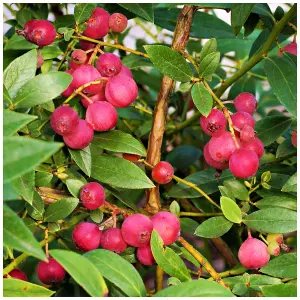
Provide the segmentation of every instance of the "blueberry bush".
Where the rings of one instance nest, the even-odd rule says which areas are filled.
[[[295,297],[297,289],[296,239],[297,145],[297,27],[296,4],[189,4],[116,4],[78,3],[70,4],[4,4],[5,31],[4,35],[3,118],[4,184],[3,227],[3,295],[9,297],[83,297],[136,297],[140,296],[169,297],[181,296],[214,297]],[[230,22],[222,21],[224,14],[230,17]]]

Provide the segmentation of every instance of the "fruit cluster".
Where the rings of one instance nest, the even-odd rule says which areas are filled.
[[[233,102],[237,112],[231,115],[231,119],[234,132],[234,137],[230,132],[226,130],[227,121],[223,113],[219,110],[214,108],[207,117],[201,116],[200,119],[200,124],[203,131],[212,137],[208,143],[204,146],[204,157],[207,163],[214,168],[219,170],[230,169],[234,176],[246,179],[254,175],[257,171],[259,164],[259,160],[264,153],[264,146],[261,140],[255,136],[254,125],[255,127],[255,121],[252,115],[255,111],[257,107],[257,102],[254,96],[250,93],[245,92],[238,95]]]

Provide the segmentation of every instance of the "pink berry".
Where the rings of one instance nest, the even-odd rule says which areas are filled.
[[[232,154],[237,148],[236,144],[231,135],[228,131],[224,131],[219,137],[212,137],[210,141],[208,143],[208,148],[210,155],[212,159],[219,162],[226,163],[228,162]]]
[[[97,70],[100,72],[101,76],[108,77],[114,76],[118,74],[121,70],[122,66],[122,63],[119,57],[112,53],[105,53],[101,55],[97,61],[96,66]]]
[[[37,57],[37,68],[39,69],[42,65],[44,62],[43,56],[38,52]]]
[[[95,94],[95,95],[87,97],[91,100],[89,102],[86,98],[82,97],[81,100],[82,105],[86,108],[88,108],[89,105],[95,102],[100,101],[106,101],[105,94],[105,89],[102,89],[100,93]]]
[[[124,159],[125,159],[132,162],[136,162],[142,157],[139,155],[131,154],[127,153],[123,153],[122,155]]]
[[[257,102],[255,96],[250,93],[246,92],[244,92],[240,94],[234,99],[234,105],[237,111],[240,112],[246,112],[250,114],[251,115],[254,113],[257,107]]]
[[[241,146],[246,149],[254,151],[257,155],[259,159],[263,156],[264,152],[264,145],[260,139],[256,137],[255,138],[251,140],[252,141],[245,143],[246,142],[242,142]]]
[[[137,258],[143,265],[150,266],[154,264],[155,264],[155,259],[154,259],[150,245],[149,243],[148,245],[141,247],[137,248]]]
[[[94,137],[94,131],[92,127],[89,123],[84,120],[79,120],[79,121],[78,125],[74,128],[74,131],[67,135],[63,136],[64,141],[67,146],[72,149],[78,150],[82,149],[86,147],[90,144]]]
[[[96,44],[92,42],[84,40],[79,40],[79,45],[81,49],[87,51],[95,48]]]
[[[104,249],[112,251],[118,254],[119,254],[125,251],[127,247],[127,245],[124,240],[120,229],[118,228],[110,228],[103,232],[102,236],[101,237],[101,247]]]
[[[240,139],[243,144],[243,142],[246,143],[250,142],[255,138],[255,134],[254,129],[250,126],[247,125],[243,127],[240,132]]]
[[[133,79],[127,76],[121,75],[117,75],[119,76],[114,76],[110,78],[106,86],[105,94],[107,101],[111,103],[114,106],[119,108],[123,108],[128,106],[135,101],[136,98],[138,94],[138,89],[137,85]]]
[[[63,136],[72,133],[77,126],[80,120],[78,115],[76,111],[73,109],[69,107],[65,106],[61,106],[57,108],[56,108],[54,112],[52,114],[50,119],[50,123],[53,130],[58,134]]]
[[[266,244],[265,244],[261,241],[255,238],[249,237],[241,246],[238,253],[238,256],[241,264],[247,268],[252,269],[261,268],[265,266],[269,261],[270,259],[270,255],[268,252]]]
[[[204,148],[204,157],[207,164],[214,168],[218,170],[221,170],[228,169],[229,165],[227,161],[227,163],[223,163],[218,161],[213,160],[209,152],[209,147],[208,143],[207,143]]]
[[[242,148],[235,151],[231,156],[229,162],[229,168],[233,175],[239,178],[243,178],[246,179],[249,177],[254,176],[258,169],[259,164],[259,160],[258,157],[255,152],[247,149]]]
[[[292,143],[292,145],[297,148],[297,130],[294,130],[292,133],[292,139],[291,137]]]
[[[165,161],[161,161],[153,168],[152,173],[152,178],[157,182],[160,184],[166,184],[170,182],[171,181],[174,174],[174,170],[171,164]]]
[[[112,129],[116,126],[117,122],[118,116],[116,109],[109,103],[105,101],[98,101],[89,105],[87,109],[86,116],[86,121],[92,126],[95,131],[103,132],[104,131],[108,131]]]
[[[77,49],[72,52],[70,63],[70,68],[74,70],[78,68],[84,64],[86,64],[88,61],[88,57],[85,51],[84,51],[80,49]]]
[[[124,241],[128,244],[135,247],[140,247],[144,246],[149,243],[150,237],[151,239],[151,234],[153,229],[153,225],[151,220],[146,216],[141,214],[133,214],[126,218],[122,225],[121,230]]]
[[[109,30],[109,20],[110,16],[108,12],[105,10],[101,8],[95,8],[87,22],[87,27],[85,31],[84,30],[83,35],[94,39],[98,39],[102,38],[108,34]]]
[[[48,285],[55,284],[61,282],[64,278],[66,273],[64,269],[56,260],[52,258],[48,258],[49,262],[43,261],[38,264],[37,271],[38,277],[41,282]]]
[[[297,43],[294,41],[286,45],[282,48],[283,52],[287,52],[292,54],[296,56],[297,56]],[[282,52],[280,50],[278,53],[279,56],[282,56]]]
[[[94,182],[90,182],[90,183],[85,184],[82,188],[80,192],[80,199],[84,207],[88,208],[90,210],[94,210],[98,208],[104,203],[105,199],[105,195],[104,188],[98,183]]]
[[[74,91],[74,89],[72,85],[72,81],[69,86],[67,88],[61,95],[66,98],[70,96]],[[71,70],[66,70],[65,72],[71,75],[73,74],[74,70],[70,69]],[[73,76],[72,77],[73,79]]]
[[[118,13],[115,13],[111,15],[109,19],[109,26],[112,31],[117,32],[121,32],[125,30],[128,24],[128,21],[126,16],[122,14]]]
[[[90,251],[99,248],[102,232],[98,227],[96,224],[86,222],[82,222],[77,225],[73,231],[72,236],[73,241],[76,247],[84,251]]]
[[[208,135],[215,137],[217,137],[224,133],[226,129],[226,119],[224,115],[221,111],[216,109],[212,109],[208,117],[202,116],[200,118],[200,125],[203,131]]]
[[[25,23],[24,28],[23,30],[17,30],[16,33],[24,36],[26,40],[39,46],[45,46],[49,45],[55,40],[56,36],[56,32],[55,28],[52,23],[46,20],[30,20]]]
[[[254,128],[255,124],[255,120],[254,119],[249,113],[245,112],[237,112],[231,116],[232,122],[234,127],[240,130],[242,130],[244,126],[249,126],[253,128]]]
[[[133,75],[130,69],[127,67],[123,65],[122,64],[121,71],[120,70],[119,75],[122,75],[127,76],[131,78],[133,78]]]
[[[28,281],[27,275],[22,271],[18,269],[14,269],[8,274],[12,277],[16,279],[22,280],[24,281]]]

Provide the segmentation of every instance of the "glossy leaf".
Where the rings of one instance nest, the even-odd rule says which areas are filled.
[[[42,48],[41,53],[42,56],[44,60],[48,60],[56,58],[64,53],[58,48],[50,45],[51,46],[46,46]]]
[[[93,11],[96,7],[97,6],[96,3],[78,3],[75,5],[74,12],[74,17],[77,25],[83,22],[88,20],[91,15]]]
[[[149,3],[146,4],[146,3],[141,4],[137,3],[119,3],[120,6],[126,9],[140,17],[141,17],[148,21],[153,22],[154,20],[153,4]]]
[[[212,97],[209,92],[203,85],[202,83],[197,83],[193,85],[191,93],[193,102],[201,114],[205,116],[206,117],[208,116],[211,110],[213,105],[213,101]]]
[[[278,147],[276,153],[276,158],[282,157],[286,156],[295,152],[295,148],[292,144],[291,139],[287,139],[281,143]]]
[[[76,150],[68,149],[70,153],[72,158],[84,173],[90,177],[91,175],[92,162],[91,149],[91,144],[85,148],[81,150]]]
[[[31,204],[28,203],[27,202],[26,207],[28,214],[29,215],[34,219],[39,221],[43,220],[44,210],[44,202],[39,194],[35,191],[34,190],[32,202]]]
[[[234,179],[230,180],[226,180],[223,182],[224,186],[228,188],[229,189],[231,193],[233,193],[235,198],[241,200],[247,201],[249,200],[249,196],[248,191],[244,184],[238,180]]]
[[[34,170],[33,170],[28,173],[12,181],[12,185],[13,185],[15,189],[22,198],[30,204],[32,203],[33,199],[35,183],[35,174]]]
[[[212,52],[204,57],[200,64],[199,71],[200,76],[209,81],[213,80],[212,79],[212,76],[215,72],[219,65],[220,59],[220,52]]]
[[[256,206],[261,209],[276,207],[286,208],[289,209],[297,211],[297,201],[296,197],[290,196],[291,197],[277,196],[269,196],[271,197],[266,197],[263,199],[256,202],[255,203]]]
[[[185,232],[193,234],[198,226],[199,226],[199,223],[196,221],[192,219],[188,218],[180,218],[180,224],[182,233],[183,232]]]
[[[201,51],[199,56],[200,56],[199,62],[201,65],[201,62],[207,55],[217,51],[217,42],[215,38],[212,38],[206,42],[203,47]]]
[[[230,221],[234,223],[241,223],[242,218],[242,214],[240,209],[236,203],[231,199],[227,197],[223,196],[222,196],[220,201],[221,207],[225,217]]]
[[[65,182],[69,191],[75,198],[79,198],[81,188],[87,183],[85,180],[79,179],[67,179],[66,182]]]
[[[127,55],[122,59],[122,63],[130,69],[137,69],[143,67],[153,67],[153,65],[150,60],[144,57],[137,56],[133,54],[128,54],[130,55]]]
[[[249,16],[255,4],[249,3],[234,3],[231,9],[231,25],[233,29],[234,34],[237,36],[239,33],[242,27],[245,23]]]
[[[284,192],[295,192],[296,194],[297,190],[297,173],[293,174],[295,175],[292,175],[284,185],[281,190]]]
[[[297,287],[296,285],[286,284],[276,284],[278,285],[274,285],[266,286],[262,287],[262,291],[264,296],[267,297],[297,297]]]

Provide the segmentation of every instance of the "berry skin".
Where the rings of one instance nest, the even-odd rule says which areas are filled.
[[[110,79],[106,85],[105,94],[107,101],[111,103],[114,106],[119,108],[123,108],[128,106],[135,101],[136,98],[138,94],[138,89],[137,85],[133,79],[127,76],[121,75],[117,75],[119,76],[114,76],[110,78]]]
[[[282,48],[283,52],[287,52],[292,54],[296,56],[297,56],[297,43],[294,41],[286,45]],[[278,53],[278,56],[282,56],[282,52],[280,50]]]
[[[26,22],[24,26],[24,30],[17,31],[17,34],[23,35],[24,36],[26,40],[39,46],[45,46],[49,45],[55,40],[56,36],[56,32],[55,28],[52,23],[46,20],[31,20]]]
[[[247,143],[244,142],[243,141],[241,145],[242,147],[243,148],[254,151],[257,155],[259,159],[263,156],[264,152],[264,145],[261,140],[256,137],[254,139]]]
[[[141,156],[133,154],[125,153],[122,154],[122,155],[124,159],[125,159],[132,162],[137,162],[141,157]]]
[[[58,134],[63,136],[72,133],[77,126],[80,120],[78,115],[76,111],[73,109],[69,107],[65,106],[59,106],[61,107],[56,108],[54,112],[52,114],[50,119],[50,123],[53,130]]]
[[[64,269],[56,260],[52,258],[48,258],[49,262],[43,261],[38,264],[37,271],[38,277],[41,282],[45,284],[50,285],[55,284],[61,282],[64,278],[66,273]]]
[[[109,31],[109,19],[110,17],[109,13],[105,10],[101,8],[95,8],[87,22],[87,27],[85,31],[84,30],[83,35],[94,39],[100,39],[107,35]]]
[[[171,181],[174,174],[174,170],[171,164],[165,161],[161,161],[153,168],[152,173],[152,178],[157,182],[160,184],[166,184],[170,182]]]
[[[102,248],[116,253],[119,254],[125,251],[127,247],[127,245],[124,240],[120,229],[118,228],[110,228],[103,232],[103,233],[101,237],[101,243],[100,243]]]
[[[76,70],[78,68],[82,66],[82,65],[87,63],[89,58],[88,57],[84,50],[78,49],[77,49],[72,52],[70,63],[70,69]]]
[[[206,134],[210,136],[217,137],[224,133],[226,128],[226,119],[223,113],[220,111],[216,109],[212,109],[208,117],[202,116],[200,118],[200,125],[202,129]]]
[[[121,230],[124,241],[129,245],[136,247],[140,247],[144,246],[149,243],[149,242],[153,228],[153,224],[151,220],[146,216],[141,214],[133,214],[126,218],[122,225]]]
[[[109,103],[105,101],[98,101],[89,105],[87,109],[86,116],[86,121],[92,126],[95,131],[103,132],[104,131],[108,131],[112,129],[116,126],[117,122],[118,116],[116,109]]]
[[[141,247],[137,248],[137,259],[140,260],[138,261],[144,265],[149,266],[156,264],[155,263],[155,259],[154,259],[150,245],[149,243],[148,245]]]
[[[101,55],[97,61],[96,66],[97,70],[100,72],[101,76],[108,77],[114,76],[116,75],[120,72],[122,67],[122,63],[119,57],[114,54],[110,53],[105,53]]]
[[[74,128],[74,131],[67,135],[63,136],[64,141],[67,146],[72,149],[79,150],[84,148],[88,146],[93,139],[94,137],[94,131],[92,127],[89,123],[84,120],[79,120],[79,121],[78,125]]]
[[[244,92],[240,94],[234,99],[234,105],[238,113],[239,112],[246,112],[250,114],[251,115],[254,113],[257,107],[257,102],[255,96],[250,93],[246,92]]]
[[[151,219],[153,223],[153,229],[155,229],[158,233],[162,239],[164,243],[164,245],[168,245],[173,243],[177,240],[180,235],[180,223],[177,217],[173,214],[169,212],[159,212],[154,215]]]
[[[277,256],[280,254],[280,247],[276,241],[273,241],[269,243],[268,246],[268,252],[270,255]]]
[[[254,137],[255,139],[255,134],[254,130],[251,126],[245,125],[247,126],[244,126],[240,132],[240,139],[242,143],[247,143],[253,141]]]
[[[79,45],[82,50],[87,51],[95,48],[96,44],[89,41],[83,40],[79,40]]]
[[[283,235],[281,234],[268,234],[266,239],[268,243],[272,243],[270,242],[275,241],[277,242],[275,243],[282,244],[284,240],[283,239]]]
[[[109,19],[109,26],[112,31],[119,33],[125,30],[128,24],[128,21],[126,16],[122,14],[118,13],[115,13],[111,15]]]
[[[133,76],[131,70],[127,67],[123,65],[122,64],[121,71],[120,70],[119,75],[127,76],[128,77],[133,78]]]
[[[14,269],[8,274],[12,277],[16,279],[22,280],[24,281],[28,281],[27,275],[22,271],[18,269]]]
[[[293,146],[297,148],[297,130],[296,130],[292,132],[292,138],[291,138]]]
[[[234,114],[231,117],[234,128],[235,127],[240,130],[242,130],[245,126],[249,126],[253,128],[254,128],[255,124],[255,120],[254,119],[249,113],[245,112],[238,112]]]
[[[37,55],[37,68],[39,69],[41,67],[44,62],[43,56],[39,53]]]
[[[229,168],[233,175],[239,178],[242,178],[246,179],[254,175],[257,171],[259,164],[259,160],[255,152],[247,149],[242,148],[235,151],[230,158],[229,163]]]
[[[90,210],[94,210],[98,208],[104,203],[105,199],[105,195],[104,188],[98,183],[94,182],[90,182],[90,183],[85,184],[82,188],[80,192],[80,199],[84,207],[88,208]]]
[[[86,100],[83,96],[81,100],[82,105],[86,108],[88,108],[89,105],[97,101],[106,101],[105,94],[105,89],[102,89],[100,93],[95,94],[95,95],[87,97],[90,99],[90,103],[87,99]]]
[[[72,85],[72,81],[69,86],[67,88],[61,95],[66,98],[70,96],[73,93],[74,89]],[[71,70],[66,70],[65,72],[71,75],[73,74],[74,70],[70,69]],[[72,77],[73,79],[73,76]]]
[[[209,147],[208,143],[207,143],[204,148],[204,157],[207,164],[214,168],[218,170],[222,170],[230,168],[229,167],[228,161],[227,163],[224,163],[213,160],[209,152]]]
[[[72,239],[76,247],[83,251],[90,251],[98,248],[100,244],[102,232],[98,227],[96,224],[85,222],[80,222],[74,229],[72,235]]]

